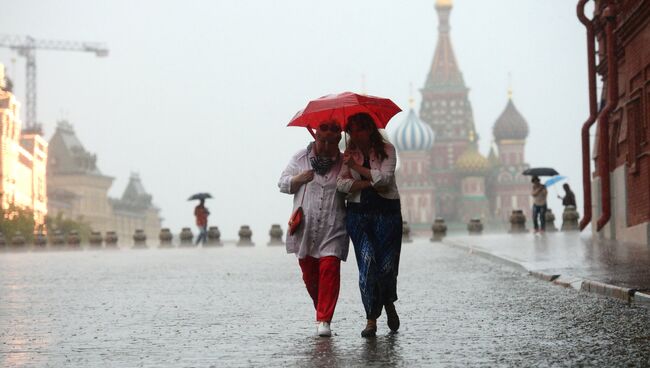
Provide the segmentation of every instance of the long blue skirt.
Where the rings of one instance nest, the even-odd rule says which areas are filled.
[[[386,214],[382,213],[361,213],[348,210],[346,218],[346,224],[349,235],[353,243],[359,271],[359,284],[362,300],[368,319],[376,319],[381,315],[382,307],[386,304],[398,300],[396,291],[402,235],[402,215],[398,212]]]

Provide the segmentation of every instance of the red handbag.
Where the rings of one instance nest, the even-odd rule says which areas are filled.
[[[288,224],[288,231],[289,235],[293,235],[299,228],[302,223],[304,215],[302,207],[302,203],[303,203],[306,190],[306,183],[301,200],[300,206],[294,211],[290,217]]]

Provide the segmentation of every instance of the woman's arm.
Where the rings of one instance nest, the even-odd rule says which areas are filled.
[[[307,176],[301,168],[299,164],[299,159],[306,154],[304,150],[297,153],[292,157],[287,166],[283,171],[281,175],[278,184],[281,193],[293,194],[297,192],[298,188],[302,185],[307,178]],[[303,174],[303,177],[294,178]],[[312,176],[313,179],[313,173]]]
[[[386,142],[385,149],[388,157],[382,161],[379,169],[373,169],[369,170],[371,175],[371,182],[374,187],[381,187],[388,186],[394,181],[396,164],[396,154],[394,146]]]

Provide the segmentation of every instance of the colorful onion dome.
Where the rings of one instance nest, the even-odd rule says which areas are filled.
[[[487,158],[480,154],[475,143],[473,141],[462,154],[458,158],[455,165],[457,170],[465,174],[472,174],[481,175],[488,171],[490,167],[490,164]]]
[[[529,132],[527,123],[523,117],[516,108],[513,103],[510,97],[505,109],[494,124],[493,131],[494,138],[498,141],[503,140],[522,140],[526,138]]]
[[[406,118],[395,131],[393,138],[393,142],[398,151],[416,151],[429,150],[432,148],[434,140],[434,132],[430,127],[419,119],[413,109],[411,108]]]

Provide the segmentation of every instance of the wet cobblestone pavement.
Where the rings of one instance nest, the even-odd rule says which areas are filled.
[[[398,288],[400,299],[396,304],[403,324],[399,334],[390,335],[382,317],[377,339],[361,339],[359,334],[365,323],[356,280],[354,254],[342,267],[342,290],[333,325],[333,338],[315,338],[314,311],[301,281],[296,259],[279,247],[192,249],[105,250],[11,253],[0,253],[0,367],[110,367],[349,366],[642,366],[650,364],[650,312],[645,306],[630,306],[618,300],[570,290],[538,280],[506,266],[442,245],[420,241],[404,245]]]

